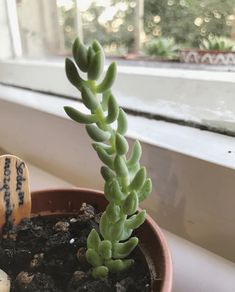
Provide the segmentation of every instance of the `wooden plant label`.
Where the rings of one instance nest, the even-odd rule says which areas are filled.
[[[28,170],[26,164],[22,160],[15,156],[11,155],[4,155],[0,157],[0,230],[6,222],[10,222],[16,225],[20,222],[23,218],[30,217],[31,209],[31,197],[29,187],[29,179]]]

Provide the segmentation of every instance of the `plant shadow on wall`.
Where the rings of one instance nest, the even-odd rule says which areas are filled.
[[[34,217],[25,219],[18,226],[13,226],[10,221],[6,223],[1,241],[0,252],[0,267],[11,276],[11,292],[57,292],[66,291],[70,292],[87,291],[141,291],[170,292],[172,284],[172,269],[170,255],[165,239],[156,223],[147,215],[145,210],[138,209],[139,203],[145,200],[150,194],[152,190],[152,183],[146,172],[146,168],[140,165],[142,150],[140,142],[136,140],[129,151],[129,145],[124,135],[127,130],[127,120],[125,112],[119,107],[111,90],[116,76],[116,63],[110,64],[102,80],[99,81],[103,72],[105,57],[101,45],[95,40],[88,48],[76,38],[73,47],[74,62],[66,58],[66,73],[69,80],[81,93],[83,103],[91,113],[86,114],[71,107],[65,107],[66,113],[74,120],[85,125],[87,133],[93,141],[92,145],[102,162],[101,173],[105,181],[104,194],[95,191],[79,189],[67,190],[57,190],[37,192],[32,194],[32,211]],[[83,79],[80,75],[80,70],[86,74],[87,79]],[[35,216],[37,214],[45,216]]]

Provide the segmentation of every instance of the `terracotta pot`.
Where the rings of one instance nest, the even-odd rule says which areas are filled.
[[[172,285],[172,265],[170,253],[163,235],[160,229],[150,216],[147,215],[146,221],[144,223],[135,233],[140,239],[140,249],[148,263],[152,279],[152,291],[170,292]],[[40,215],[73,214],[77,212],[80,208],[82,203],[85,202],[94,206],[102,211],[106,207],[107,202],[102,192],[92,190],[75,188],[73,189],[57,189],[37,191],[32,193],[32,216]],[[162,278],[162,282],[158,280]]]
[[[180,51],[180,62],[191,63],[207,64],[218,65],[234,65],[235,63],[235,52],[221,51],[210,50],[192,49],[184,49]]]

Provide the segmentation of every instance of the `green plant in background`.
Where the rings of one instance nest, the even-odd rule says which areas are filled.
[[[170,38],[158,37],[146,42],[145,46],[145,50],[148,55],[152,56],[156,56],[165,58],[169,58],[169,59],[177,57],[179,48],[176,44],[173,38]]]
[[[216,36],[214,37],[210,37],[207,39],[202,39],[200,46],[201,49],[208,50],[225,51],[231,52],[235,51],[235,43],[231,40],[227,38],[223,37]]]
[[[126,115],[123,110],[119,107],[114,96],[111,91],[116,75],[116,63],[110,64],[102,81],[98,82],[103,72],[105,57],[103,49],[99,43],[95,40],[88,48],[76,38],[73,47],[73,55],[75,63],[71,59],[66,59],[66,73],[69,80],[81,93],[82,100],[85,106],[90,110],[90,114],[85,114],[71,107],[64,108],[69,117],[79,123],[85,124],[88,135],[94,140],[93,147],[104,164],[101,168],[101,173],[105,181],[104,192],[105,196],[109,203],[100,220],[99,228],[101,237],[94,228],[88,236],[86,256],[88,262],[93,266],[92,273],[93,277],[100,278],[105,277],[109,272],[120,272],[130,267],[134,263],[133,259],[127,258],[128,256],[138,244],[138,237],[131,237],[133,230],[137,228],[144,222],[146,211],[137,212],[138,204],[142,201],[151,193],[152,187],[151,180],[147,177],[145,168],[140,166],[141,144],[136,140],[128,156],[129,145],[124,135],[127,130],[127,122]],[[79,75],[78,68],[87,74],[87,79],[85,80]]]

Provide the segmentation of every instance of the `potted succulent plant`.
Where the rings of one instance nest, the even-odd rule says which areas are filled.
[[[176,45],[174,38],[157,37],[146,42],[144,48],[145,51],[147,55],[158,60],[176,60],[178,59],[178,55],[179,47],[180,46]]]
[[[25,219],[19,225],[4,229],[0,247],[0,267],[13,278],[11,291],[41,291],[53,292],[66,291],[70,292],[87,291],[153,291],[170,292],[172,283],[172,268],[170,255],[165,239],[156,223],[147,215],[145,210],[139,209],[139,203],[150,195],[152,187],[151,180],[147,176],[145,167],[140,167],[141,145],[136,140],[131,150],[124,135],[127,130],[127,121],[125,113],[118,105],[111,89],[116,77],[116,63],[110,64],[102,81],[97,83],[103,73],[105,57],[103,50],[99,43],[95,40],[88,48],[77,38],[73,46],[73,55],[75,63],[71,59],[66,59],[66,73],[69,80],[81,93],[83,103],[91,113],[85,114],[71,107],[65,107],[66,113],[74,120],[79,123],[85,124],[87,132],[93,141],[92,145],[102,162],[101,173],[105,181],[104,193],[85,189],[46,190],[32,193],[32,219]],[[79,70],[87,74],[87,80],[81,77]]]
[[[231,65],[235,64],[235,43],[231,40],[224,37],[214,36],[207,39],[202,39],[200,45],[200,49],[184,49],[180,51],[180,58],[181,62],[191,63],[195,63],[219,65]]]

